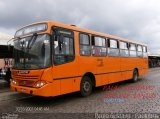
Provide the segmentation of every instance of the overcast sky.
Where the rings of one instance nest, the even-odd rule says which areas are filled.
[[[13,35],[17,29],[32,22],[48,20],[52,20],[68,24],[74,24],[80,27],[86,28],[122,37],[130,39],[147,43],[152,54],[160,54],[160,0],[0,0],[0,32],[1,32]]]

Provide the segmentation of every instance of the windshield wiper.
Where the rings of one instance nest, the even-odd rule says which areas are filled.
[[[36,40],[38,35],[36,34],[38,33],[34,33],[31,38],[31,39],[28,44],[27,49],[31,49],[34,44]]]
[[[24,68],[26,68],[26,54],[29,53],[29,49],[31,49],[36,40],[38,35],[36,34],[38,33],[34,33],[31,38],[31,39],[28,43],[27,47],[26,48],[27,52],[25,53],[23,54],[25,54],[24,57]]]

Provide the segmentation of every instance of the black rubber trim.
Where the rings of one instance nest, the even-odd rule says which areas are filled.
[[[67,79],[74,78],[83,77],[81,76],[73,76],[71,77],[65,77],[55,78],[52,80],[56,80]]]
[[[113,73],[123,72],[132,71],[134,70],[123,70],[125,71],[121,71],[109,72],[99,73],[93,75],[100,75]]]
[[[123,72],[134,71],[132,70],[125,70],[123,71],[119,71],[111,72],[97,73],[93,75],[101,75],[114,73]],[[65,79],[76,78],[83,77],[81,76],[73,76],[71,77],[65,77],[55,78],[52,80],[60,80]],[[148,68],[142,68],[138,70],[146,69]]]

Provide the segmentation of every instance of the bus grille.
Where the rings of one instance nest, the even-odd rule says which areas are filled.
[[[17,75],[13,74],[12,77],[14,79],[18,81],[18,85],[20,86],[33,87],[34,83],[41,78],[37,75]]]
[[[35,81],[22,80],[19,80],[18,83],[19,86],[23,86],[32,87]]]
[[[39,76],[37,76],[35,75],[36,76],[31,75],[33,76],[21,75],[12,75],[12,78],[18,80],[38,80],[39,78]]]

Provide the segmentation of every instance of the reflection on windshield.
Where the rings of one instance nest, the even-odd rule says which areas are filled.
[[[45,34],[41,35],[38,35],[24,38],[18,39],[17,38],[14,42],[14,55],[15,61],[14,68],[21,69],[35,69],[49,67],[51,63],[50,56],[50,39],[49,35]]]

